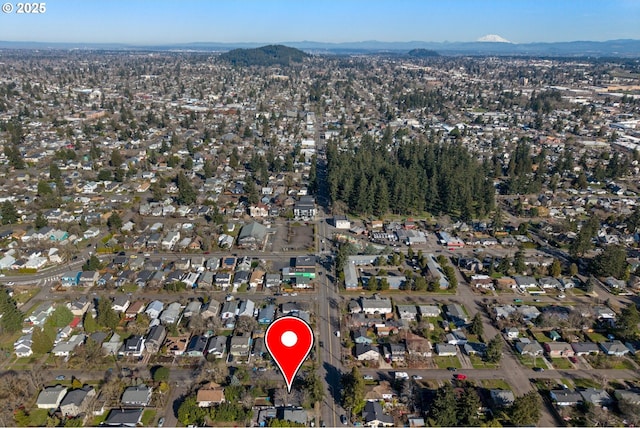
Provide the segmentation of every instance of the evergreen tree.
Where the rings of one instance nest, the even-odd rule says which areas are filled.
[[[34,225],[36,229],[40,229],[47,226],[48,225],[48,221],[47,220],[42,213],[43,212],[38,212],[35,219],[34,224]]]
[[[541,415],[542,401],[536,390],[532,391],[522,396],[517,397],[508,412],[512,423],[517,426],[535,426],[537,423]]]
[[[189,205],[194,204],[197,198],[197,194],[194,188],[191,183],[186,177],[182,171],[178,173],[176,178],[176,182],[178,189],[178,193],[177,202],[182,205]]]
[[[491,363],[499,363],[502,357],[503,343],[501,338],[499,334],[492,338],[489,342],[487,346],[486,356],[486,360]]]
[[[483,327],[482,318],[480,312],[476,312],[469,327],[469,332],[474,335],[479,336],[479,337],[483,335]]]
[[[2,224],[13,224],[17,222],[18,218],[18,213],[15,207],[11,201],[7,200],[2,205],[0,208],[0,213],[2,216]]]
[[[88,311],[85,315],[84,318],[83,323],[83,327],[85,331],[87,334],[91,334],[97,331],[98,330],[98,326],[96,321],[91,312]]]
[[[481,401],[473,385],[467,382],[464,387],[462,393],[457,402],[457,426],[478,426],[479,424],[478,411],[481,406]]]
[[[353,367],[351,372],[343,375],[341,381],[342,388],[341,395],[342,406],[347,409],[350,409],[355,414],[359,413],[364,406],[364,396],[365,390],[364,385],[364,381],[357,367]]]
[[[594,274],[600,276],[612,276],[618,279],[628,279],[628,266],[626,260],[627,254],[625,248],[619,245],[610,245],[604,249],[604,251],[593,259],[591,264],[591,268]]]
[[[453,427],[458,425],[456,402],[455,394],[452,386],[449,382],[437,390],[435,398],[430,409],[430,426],[449,427]]]
[[[52,180],[57,180],[61,178],[61,172],[56,162],[51,162],[50,166],[49,167],[49,178]]]
[[[107,221],[107,225],[110,231],[115,232],[119,231],[121,229],[123,222],[122,224],[122,219],[118,213],[119,212],[113,211]]]
[[[51,351],[53,347],[53,339],[48,336],[40,327],[35,327],[32,334],[32,351],[36,354],[45,354]]]
[[[22,327],[24,316],[17,308],[16,302],[9,294],[8,290],[4,287],[0,287],[0,333],[6,333],[11,334],[19,331]]]
[[[559,260],[554,258],[554,259],[551,266],[551,275],[556,278],[560,276],[562,272],[562,266]]]
[[[627,340],[635,340],[640,336],[638,326],[640,323],[640,314],[637,309],[636,304],[632,302],[622,310],[616,321],[616,326],[621,337]]]
[[[119,316],[112,307],[111,302],[107,297],[101,297],[98,302],[97,312],[97,316],[96,321],[98,325],[102,327],[106,327],[113,330],[117,327],[120,321],[120,317]]]

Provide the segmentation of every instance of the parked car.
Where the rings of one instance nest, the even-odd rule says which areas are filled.
[[[457,372],[457,368],[455,367],[447,367],[447,370],[455,372],[456,370]]]
[[[573,363],[577,363],[578,361],[576,357],[571,356],[570,358],[569,356],[569,360]]]
[[[65,376],[63,375],[58,375],[55,379],[59,381],[64,380],[65,378]]]
[[[544,370],[544,368],[540,367],[533,367],[533,370],[536,372],[543,372]]]
[[[370,381],[374,380],[373,376],[369,375],[364,375],[363,378],[365,380]]]
[[[419,380],[423,379],[423,377],[419,375],[413,375],[412,378],[414,380]]]
[[[455,379],[458,380],[466,380],[467,378],[468,377],[464,374],[458,374],[454,375]]]
[[[158,427],[162,427],[163,426],[165,421],[164,418],[165,417],[161,417],[158,422]]]
[[[346,415],[341,415],[340,420],[343,425],[347,425],[348,421]]]

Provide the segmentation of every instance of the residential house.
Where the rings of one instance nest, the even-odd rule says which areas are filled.
[[[360,361],[378,361],[380,356],[379,351],[374,347],[368,344],[355,344],[355,357]]]
[[[397,305],[397,309],[400,319],[406,320],[413,321],[417,320],[418,310],[415,305]]]
[[[457,329],[450,332],[445,335],[446,342],[452,345],[463,345],[467,343],[467,338],[465,334],[462,330]]]
[[[14,351],[17,357],[21,358],[30,356],[33,354],[32,347],[33,343],[32,338],[32,333],[27,334],[22,336],[14,342]]]
[[[380,297],[376,295],[372,298],[364,298],[364,297],[360,299],[362,309],[365,314],[373,315],[376,314],[392,314],[392,304],[390,299]]]
[[[145,308],[145,305],[143,301],[139,300],[137,300],[130,305],[125,312],[125,318],[130,320],[135,319],[138,314],[142,313]]]
[[[549,391],[551,400],[558,406],[573,406],[583,401],[582,395],[578,392],[572,390],[566,389],[557,389]]]
[[[536,341],[532,341],[527,338],[520,338],[515,344],[516,349],[520,355],[539,356],[543,354],[544,350],[540,344]]]
[[[126,295],[116,295],[116,296],[112,298],[112,309],[117,312],[125,312],[131,303],[129,297]]]
[[[589,403],[595,406],[608,406],[613,403],[613,399],[606,391],[602,389],[587,388],[578,392],[583,398],[584,402]]]
[[[373,341],[368,335],[367,333],[367,329],[365,328],[361,328],[353,332],[354,339],[354,343],[358,344],[371,345]]]
[[[165,310],[161,314],[159,318],[162,323],[166,325],[167,324],[173,324],[177,322],[181,314],[182,308],[179,302],[174,302],[169,304]]]
[[[387,415],[383,413],[382,407],[378,401],[367,401],[364,408],[362,415],[364,422],[364,426],[375,427],[387,427],[394,426],[394,420],[393,416]]]
[[[276,308],[274,304],[270,304],[259,310],[258,316],[258,323],[261,324],[269,324],[274,320],[275,316],[275,312]]]
[[[483,343],[475,342],[468,342],[463,345],[463,351],[468,355],[476,355],[482,357],[486,356],[487,345]]]
[[[92,398],[96,396],[96,392],[94,388],[86,385],[85,387],[69,391],[64,397],[60,404],[60,410],[63,416],[68,417],[75,417],[82,413],[86,413],[89,409],[89,405],[92,400]]]
[[[256,222],[252,222],[252,223],[245,225],[241,230],[238,236],[238,245],[243,248],[256,249],[262,248],[267,234],[267,228],[264,226]]]
[[[243,316],[248,317],[253,317],[253,312],[255,311],[256,305],[252,300],[246,299],[248,300],[243,300],[241,301],[239,306],[238,307],[238,316],[241,317]]]
[[[248,336],[233,336],[230,341],[229,350],[229,354],[236,358],[245,358],[249,357],[251,349],[251,338]]]
[[[158,300],[156,300],[152,302],[146,307],[145,313],[153,320],[158,318],[162,312],[164,308],[164,303]]]
[[[575,355],[574,351],[572,347],[569,343],[565,342],[548,342],[544,344],[544,348],[546,352],[550,358],[571,357]]]
[[[145,349],[147,352],[155,354],[159,352],[164,341],[166,337],[166,328],[162,325],[158,324],[151,327],[148,332],[144,343]]]
[[[126,427],[136,427],[140,425],[142,420],[143,408],[129,409],[121,409],[112,409],[105,420],[104,423],[105,426]]]
[[[490,396],[493,403],[496,408],[503,408],[511,406],[514,403],[515,399],[514,393],[512,391],[499,389],[490,389]]]
[[[467,324],[469,320],[464,310],[461,305],[457,304],[444,305],[444,309],[448,319],[452,322],[458,327],[461,327]]]
[[[78,346],[84,343],[86,336],[85,334],[77,334],[73,336],[66,342],[61,342],[55,345],[51,352],[54,356],[69,357]]]
[[[454,345],[446,343],[439,343],[435,345],[436,354],[439,356],[456,356],[458,348]]]
[[[202,305],[200,314],[203,319],[207,319],[218,316],[220,308],[220,303],[214,299],[210,299],[208,302]]]
[[[87,287],[91,287],[95,285],[99,277],[99,272],[95,271],[85,271],[80,274],[79,281],[79,285]]]
[[[303,426],[307,426],[307,411],[299,407],[285,406],[287,407],[280,407],[276,408],[276,415],[277,419],[283,420],[299,424]]]
[[[118,352],[119,355],[128,356],[141,357],[144,349],[145,340],[143,336],[139,335],[133,335],[126,339],[125,339],[122,346]]]
[[[197,392],[196,397],[196,401],[199,407],[210,407],[214,405],[218,405],[225,402],[224,388],[214,382],[210,382],[209,384],[201,388]]]
[[[228,288],[230,286],[231,282],[232,274],[223,272],[219,272],[215,274],[215,285],[224,289]]]
[[[611,341],[603,342],[599,344],[605,354],[611,356],[621,357],[629,353],[630,351],[620,340],[616,340]]]
[[[116,355],[122,346],[122,342],[121,338],[117,333],[113,333],[110,339],[102,344],[102,349],[105,354],[110,355]]]
[[[439,307],[435,305],[421,305],[417,308],[419,308],[420,312],[422,318],[435,318],[439,316],[441,312]]]
[[[227,301],[223,303],[221,313],[220,311],[220,316],[222,320],[226,320],[230,319],[235,318],[238,312],[238,302],[234,300],[230,301]]]
[[[67,304],[67,306],[71,311],[74,316],[82,317],[87,311],[91,305],[91,301],[84,295],[79,297],[72,302]]]
[[[207,349],[208,337],[201,335],[194,335],[190,340],[187,346],[185,354],[191,357],[201,357],[205,356]]]
[[[405,341],[408,354],[412,356],[425,357],[432,357],[432,347],[431,342],[427,339],[412,333],[407,333],[405,336]]]
[[[80,271],[68,271],[60,275],[61,283],[63,287],[75,286],[79,285],[82,272]]]
[[[573,348],[575,356],[596,355],[600,353],[600,349],[596,343],[590,342],[575,342],[570,344]]]
[[[209,339],[207,346],[207,350],[206,355],[212,355],[216,358],[223,358],[226,351],[227,343],[227,336],[214,336]]]
[[[161,244],[162,249],[166,251],[170,251],[178,242],[180,239],[180,232],[176,231],[169,231],[166,236],[162,239]]]
[[[61,385],[56,385],[54,386],[45,387],[39,394],[36,402],[36,406],[40,409],[57,409],[62,401],[68,390],[65,386]]]
[[[186,306],[186,307],[183,312],[183,317],[188,318],[189,318],[200,313],[201,307],[202,305],[200,301],[196,300],[191,300]]]
[[[267,273],[264,278],[264,286],[268,288],[274,287],[278,287],[280,285],[281,281],[281,277],[279,273]]]

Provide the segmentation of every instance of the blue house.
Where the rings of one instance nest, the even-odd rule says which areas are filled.
[[[368,345],[372,344],[373,340],[367,335],[367,330],[363,328],[362,328],[357,331],[354,332],[354,342],[357,344],[364,344]]]
[[[78,285],[80,281],[80,277],[82,273],[81,271],[67,271],[61,275],[61,282],[62,286],[76,286]]]
[[[258,320],[259,324],[270,324],[273,320],[275,316],[275,305],[271,304],[269,305],[268,305],[264,308],[260,309],[258,316]]]

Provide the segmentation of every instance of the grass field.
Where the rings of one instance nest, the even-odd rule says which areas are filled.
[[[573,366],[569,360],[565,358],[552,358],[551,360],[554,367],[554,368],[559,369],[571,369],[574,367]]]
[[[142,415],[141,422],[142,426],[152,426],[152,424],[155,419],[157,411],[154,409],[145,409]]]
[[[471,362],[474,368],[479,369],[486,368],[491,369],[495,369],[499,367],[499,364],[491,363],[490,363],[483,361],[481,357],[475,356],[469,356]]]
[[[456,357],[441,357],[435,356],[437,357],[433,357],[434,362],[437,366],[437,367],[441,369],[445,369],[448,367],[452,367],[461,368],[462,366],[458,358]]]
[[[606,342],[607,340],[607,338],[603,335],[599,333],[595,332],[590,332],[592,333],[586,333],[587,337],[592,341],[597,343],[602,342]]]

